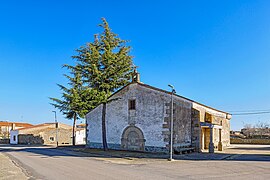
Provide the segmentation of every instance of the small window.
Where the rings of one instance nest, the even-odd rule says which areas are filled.
[[[136,100],[129,100],[129,110],[135,110],[136,108]]]
[[[16,141],[16,136],[14,134],[13,139],[13,141]]]
[[[208,113],[205,113],[205,122],[212,123],[212,115]]]
[[[54,137],[50,137],[50,139],[49,137],[50,141],[54,141]]]

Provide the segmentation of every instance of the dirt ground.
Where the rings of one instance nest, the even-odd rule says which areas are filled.
[[[23,180],[28,179],[22,171],[21,168],[17,167],[17,165],[9,158],[2,153],[0,153],[0,180],[11,180],[18,179]]]
[[[270,145],[260,145],[244,144],[231,144],[230,147],[229,147],[222,152],[219,153],[239,154],[257,154],[266,155],[270,155]]]

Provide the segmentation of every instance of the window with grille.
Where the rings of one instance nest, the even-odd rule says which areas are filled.
[[[129,110],[135,110],[136,108],[136,100],[129,100]]]

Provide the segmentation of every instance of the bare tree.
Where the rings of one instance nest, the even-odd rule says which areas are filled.
[[[267,135],[268,131],[267,133],[269,125],[265,122],[260,122],[260,121],[257,123],[256,124],[257,135],[259,135],[262,140],[263,136]]]
[[[269,136],[270,138],[270,133],[269,124],[265,122],[258,121],[255,125],[249,124],[244,124],[244,128],[241,130],[244,135],[248,137],[246,138],[261,138],[261,139]]]
[[[244,135],[248,138],[250,138],[252,135],[254,130],[253,129],[252,124],[244,124],[244,128],[241,130]]]

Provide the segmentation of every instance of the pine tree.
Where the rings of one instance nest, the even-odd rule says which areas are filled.
[[[86,113],[96,106],[97,102],[92,98],[96,95],[96,91],[88,87],[84,86],[83,85],[82,77],[81,72],[77,66],[64,65],[64,67],[68,68],[70,71],[70,75],[64,74],[64,76],[68,79],[68,83],[69,87],[66,87],[62,85],[58,84],[62,92],[62,99],[53,98],[49,98],[55,103],[51,103],[54,107],[59,109],[67,119],[69,119],[73,120],[72,143],[75,146],[76,122],[79,118],[84,118]]]
[[[133,64],[131,55],[129,55],[130,51],[130,46],[126,45],[127,41],[119,38],[117,34],[113,33],[104,17],[102,20],[102,24],[99,26],[103,28],[103,32],[99,35],[95,35],[95,39],[93,43],[89,43],[77,50],[78,55],[72,57],[77,59],[78,66],[80,70],[85,83],[90,87],[96,91],[96,101],[103,105],[102,116],[102,133],[103,145],[104,151],[108,149],[106,137],[106,119],[105,121],[106,113],[106,105],[110,102],[108,99],[113,92],[129,83],[131,79],[131,74],[133,70]]]

